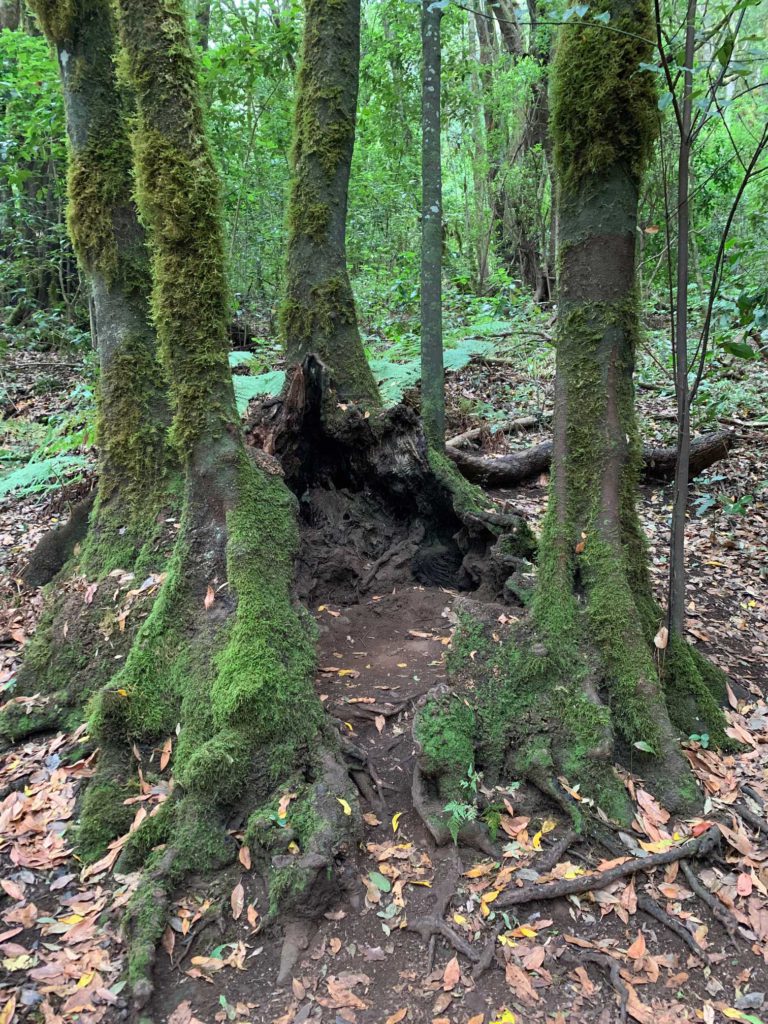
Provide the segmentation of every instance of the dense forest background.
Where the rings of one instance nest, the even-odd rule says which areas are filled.
[[[588,8],[525,10],[501,2],[471,12],[456,4],[447,5],[443,16],[443,248],[447,344],[452,349],[469,333],[479,336],[513,320],[533,378],[551,353],[535,334],[549,314],[530,299],[551,299],[555,269],[552,211],[551,151],[545,122],[550,40],[560,18],[586,17]],[[277,357],[277,313],[282,294],[295,72],[301,35],[301,5],[220,3],[199,17],[200,73],[209,135],[222,180],[226,243],[232,298],[233,338],[256,357],[251,366],[271,370]],[[348,260],[368,355],[403,365],[402,380],[413,383],[406,369],[418,351],[418,277],[420,234],[420,42],[414,5],[406,0],[362,4],[361,81],[347,233]],[[0,240],[5,254],[0,279],[0,298],[6,310],[5,343],[20,340],[44,350],[66,344],[88,348],[87,296],[65,231],[66,155],[61,90],[48,44],[29,17],[24,30],[0,36],[2,134]],[[748,161],[765,123],[764,11],[754,3],[737,12],[736,50],[731,53],[734,22],[723,29],[720,8],[705,12],[695,96],[699,124],[691,165],[690,301],[695,325],[703,318],[723,232]],[[767,317],[765,185],[759,178],[745,191],[730,225],[713,313],[711,361],[728,364],[738,381],[705,377],[694,414],[711,423],[720,412],[762,418],[762,387],[750,380],[743,360],[758,358],[764,343]],[[679,134],[658,65],[661,134],[640,198],[639,279],[647,320],[651,378],[661,380],[670,362],[668,347],[669,263],[677,253],[673,212]],[[727,54],[728,72],[713,90]]]

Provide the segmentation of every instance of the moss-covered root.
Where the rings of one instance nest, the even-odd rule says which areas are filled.
[[[727,679],[725,673],[684,640],[673,635],[662,659],[662,680],[665,699],[670,719],[683,736],[708,733],[712,745],[725,750],[735,750],[739,745],[725,733],[726,721],[722,708],[727,696]]]
[[[461,845],[476,849],[490,856],[498,855],[485,824],[461,813],[459,808],[471,808],[470,815],[477,809],[470,802],[472,794],[467,791],[467,781],[475,764],[476,722],[475,713],[467,701],[457,696],[444,684],[438,684],[420,699],[413,725],[413,733],[417,754],[412,783],[412,795],[414,807],[437,845],[442,846],[452,840]]]
[[[176,848],[169,848],[158,858],[156,863],[143,879],[130,902],[124,925],[128,948],[128,977],[135,1009],[138,1013],[146,1006],[154,990],[152,974],[160,938],[166,926],[168,909],[171,894],[177,874],[175,864],[178,854]]]
[[[363,831],[358,801],[346,767],[330,742],[314,755],[313,782],[292,781],[285,791],[295,793],[290,803],[280,811],[280,793],[250,816],[245,840],[257,857],[263,860],[268,871],[270,913],[272,917],[292,915],[311,918],[319,916],[350,883],[344,864]]]

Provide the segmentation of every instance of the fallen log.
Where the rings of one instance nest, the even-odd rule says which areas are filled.
[[[547,441],[523,450],[502,456],[484,456],[467,452],[455,447],[446,447],[446,453],[465,477],[472,482],[485,487],[509,488],[530,481],[549,469],[552,453],[552,441]],[[692,441],[691,447],[689,479],[693,478],[720,459],[725,457],[733,446],[735,438],[734,432],[728,429],[699,436]],[[676,447],[658,447],[644,446],[643,453],[644,470],[643,475],[646,482],[668,482],[674,478],[677,455]]]

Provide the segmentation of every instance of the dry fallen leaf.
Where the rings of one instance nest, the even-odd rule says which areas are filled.
[[[459,981],[461,976],[461,971],[458,959],[455,955],[447,964],[443,976],[443,987],[446,992],[451,991]]]
[[[636,960],[641,958],[646,954],[647,950],[645,939],[642,932],[638,932],[637,937],[627,950],[627,956]]]
[[[230,899],[233,917],[237,921],[242,914],[244,907],[244,888],[241,882],[238,882],[232,891]]]
[[[215,593],[213,587],[210,585],[208,585],[206,593],[204,600],[204,606],[206,610],[211,608],[215,601]]]
[[[407,1006],[398,1010],[387,1018],[385,1024],[398,1024],[405,1018],[408,1011]]]

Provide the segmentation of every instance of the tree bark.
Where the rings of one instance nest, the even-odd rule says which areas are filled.
[[[149,999],[155,946],[165,925],[164,906],[171,888],[186,871],[213,869],[232,860],[236,852],[225,824],[235,805],[249,820],[249,846],[269,871],[271,909],[315,909],[338,891],[333,858],[348,844],[359,823],[356,801],[343,764],[320,734],[324,714],[313,687],[315,661],[312,631],[291,598],[297,540],[296,505],[275,462],[257,464],[245,450],[228,361],[228,303],[218,181],[205,136],[193,49],[182,0],[119,0],[120,29],[139,114],[135,145],[137,191],[152,243],[153,311],[173,405],[172,432],[184,469],[184,501],[179,533],[163,587],[120,672],[94,699],[90,727],[103,752],[95,783],[101,782],[102,764],[129,763],[132,743],[156,745],[164,737],[174,737],[171,769],[177,786],[161,811],[132,834],[123,854],[126,866],[139,867],[156,845],[168,842],[162,873],[147,871],[128,909],[129,976],[137,1009]],[[285,858],[268,812],[275,789],[292,784],[302,811],[292,833],[301,855]],[[351,811],[347,816],[336,797],[342,797]],[[309,890],[321,894],[313,905]]]
[[[97,444],[99,451],[99,479],[97,503],[83,557],[84,570],[95,576],[117,567],[128,568],[152,529],[161,504],[167,462],[165,431],[167,424],[166,390],[157,360],[155,332],[150,321],[149,300],[151,285],[145,239],[133,199],[132,159],[125,119],[125,104],[118,87],[114,65],[115,31],[109,0],[77,0],[66,13],[53,0],[36,0],[34,6],[44,31],[56,49],[61,77],[70,149],[67,220],[74,248],[91,287],[96,348],[100,364]]]
[[[549,470],[552,462],[553,442],[547,441],[526,449],[501,456],[484,456],[450,446],[445,450],[465,478],[484,487],[508,488],[518,486]],[[690,480],[721,459],[727,456],[734,443],[734,433],[728,429],[700,436],[692,442],[688,471]],[[648,482],[668,482],[674,478],[677,464],[677,448],[644,446],[642,452],[643,467],[642,476]]]
[[[331,5],[323,0],[307,0],[295,116],[295,130],[292,158],[293,173],[288,208],[288,238],[285,295],[280,314],[281,332],[289,364],[301,364],[308,355],[316,355],[327,367],[340,399],[374,407],[380,404],[378,390],[366,360],[358,328],[353,294],[347,268],[345,240],[349,177],[354,145],[359,73],[360,0],[345,0]]]
[[[444,447],[445,427],[445,408],[442,321],[442,184],[441,161],[441,9],[430,0],[422,0],[421,30],[422,35],[422,191],[421,314],[421,404],[424,429],[430,444],[441,451]]]
[[[602,0],[596,13],[608,12],[612,32],[585,23],[566,26],[560,37],[553,71],[552,120],[558,187],[560,265],[551,481],[548,507],[538,545],[538,566],[529,619],[517,626],[505,623],[495,610],[461,607],[451,672],[454,689],[438,693],[419,710],[413,723],[421,771],[444,798],[460,800],[468,763],[486,772],[486,778],[526,777],[555,797],[562,777],[616,821],[630,821],[633,811],[613,763],[619,757],[647,780],[670,811],[687,812],[699,806],[701,797],[678,742],[702,721],[715,743],[727,742],[723,716],[713,691],[724,691],[723,678],[686,644],[665,644],[661,612],[652,596],[645,541],[635,506],[641,456],[634,406],[633,372],[639,323],[635,285],[635,243],[639,186],[658,120],[652,75],[637,70],[651,55],[652,20],[647,0]]]

